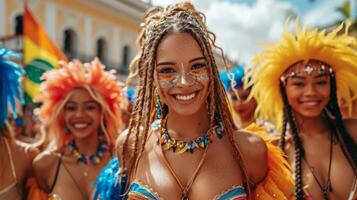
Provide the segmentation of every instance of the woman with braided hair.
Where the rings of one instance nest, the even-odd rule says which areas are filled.
[[[207,30],[204,15],[195,9],[191,3],[183,2],[165,8],[155,7],[147,11],[138,42],[141,50],[138,57],[132,62],[131,71],[137,73],[139,77],[138,93],[128,130],[122,133],[119,137],[117,143],[118,158],[114,158],[97,179],[95,199],[241,199],[271,199],[275,198],[282,199],[291,198],[292,181],[289,176],[289,171],[279,164],[283,160],[282,155],[279,151],[272,153],[262,139],[249,133],[237,130],[230,114],[227,98],[220,82],[216,64],[213,54],[213,50],[215,46],[215,35]]]
[[[357,119],[342,119],[339,104],[339,99],[344,99],[344,103],[352,110],[351,106],[357,94],[357,43],[356,38],[348,36],[348,25],[343,34],[338,34],[343,28],[343,24],[327,34],[325,30],[320,31],[301,28],[297,20],[296,25],[296,34],[286,31],[278,43],[270,45],[268,49],[254,58],[251,73],[252,77],[248,84],[254,84],[251,95],[258,101],[257,114],[274,121],[282,128],[280,146],[287,154],[289,163],[293,166],[296,184],[295,195],[298,200],[307,198],[328,200],[356,199],[356,172],[357,150],[356,146],[357,134]]]

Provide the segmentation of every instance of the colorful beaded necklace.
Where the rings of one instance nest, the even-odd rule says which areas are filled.
[[[188,152],[193,153],[194,149],[198,148],[205,149],[207,148],[208,144],[212,141],[211,138],[214,132],[217,136],[220,140],[221,139],[223,135],[223,124],[219,119],[218,117],[215,117],[215,121],[216,125],[209,129],[204,135],[192,140],[188,141],[183,141],[177,140],[171,137],[166,127],[167,119],[168,118],[164,119],[163,125],[164,123],[164,125],[161,130],[161,135],[158,141],[160,145],[164,147],[164,150],[168,150],[171,149],[178,154],[182,154],[186,152]],[[157,126],[159,122],[155,122],[154,121],[153,126]]]
[[[99,136],[99,143],[96,151],[95,154],[89,155],[89,156],[79,152],[79,151],[76,145],[74,138],[68,143],[68,147],[72,155],[76,158],[78,164],[80,162],[86,165],[97,165],[101,162],[103,157],[108,150],[109,152],[109,146],[107,142],[104,137],[103,135]]]

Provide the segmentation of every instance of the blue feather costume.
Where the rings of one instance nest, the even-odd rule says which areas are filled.
[[[16,100],[18,100],[22,103],[24,103],[20,93],[22,90],[21,79],[25,72],[19,65],[9,60],[10,56],[11,57],[21,58],[21,54],[11,51],[5,48],[0,48],[0,128],[3,128],[8,117],[8,111],[9,105],[12,112],[14,118],[17,118],[16,107]]]

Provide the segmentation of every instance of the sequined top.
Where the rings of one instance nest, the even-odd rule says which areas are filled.
[[[127,199],[133,199],[138,200],[136,199],[154,200],[158,200],[162,199],[157,192],[155,192],[149,187],[142,183],[138,181],[134,181],[131,185],[128,192]],[[246,192],[243,186],[233,186],[221,194],[214,197],[214,200],[246,200],[247,198]]]
[[[118,175],[120,168],[119,162],[117,158],[113,158],[109,163],[103,170],[100,175],[99,175],[95,184],[96,189],[94,199],[98,199],[99,196],[101,200],[102,199],[112,199],[147,200],[160,200],[162,199],[158,193],[154,191],[148,186],[142,183],[138,180],[133,181],[130,185],[128,190],[125,192],[126,179],[125,173],[119,176]],[[247,195],[244,187],[240,186],[234,186],[213,198],[216,200],[247,200]]]

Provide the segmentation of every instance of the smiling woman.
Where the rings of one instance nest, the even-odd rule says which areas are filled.
[[[121,123],[121,116],[119,104],[122,100],[121,91],[121,87],[115,79],[114,75],[108,72],[104,71],[104,66],[96,59],[92,63],[83,65],[79,61],[75,61],[68,63],[61,63],[62,67],[58,69],[47,72],[43,77],[45,79],[41,86],[43,92],[35,99],[42,104],[39,114],[40,118],[44,124],[47,132],[49,144],[46,150],[36,157],[33,164],[37,181],[40,187],[46,194],[41,193],[45,199],[49,198],[58,199],[87,199],[91,198],[93,190],[92,184],[102,167],[106,165],[112,154],[112,149],[114,141],[117,136]],[[30,194],[29,199],[37,199],[35,185]]]
[[[207,30],[204,15],[195,9],[191,3],[183,2],[163,8],[159,7],[153,7],[147,11],[138,41],[141,51],[138,57],[131,63],[133,73],[137,66],[139,83],[137,98],[128,130],[124,131],[117,140],[117,157],[103,170],[96,183],[96,199],[218,199],[222,200],[233,199],[251,199],[256,198],[267,199],[271,198],[288,199],[292,197],[291,191],[292,185],[289,172],[285,166],[279,164],[284,161],[279,150],[272,152],[270,147],[259,137],[237,129],[231,117],[226,95],[218,77],[218,71],[213,52],[215,46],[215,35]]]
[[[251,73],[250,85],[254,85],[252,92],[258,103],[258,113],[262,116],[282,125],[282,131],[280,145],[287,155],[289,163],[293,166],[296,184],[295,195],[298,200],[302,200],[308,197],[315,199],[333,200],[344,199],[356,199],[357,184],[357,119],[342,119],[339,102],[342,98],[351,112],[352,106],[357,96],[357,39],[348,35],[348,26],[343,31],[343,24],[329,33],[324,30],[320,31],[301,28],[297,20],[296,25],[296,33],[285,32],[278,43],[269,45],[269,48],[254,58]]]

